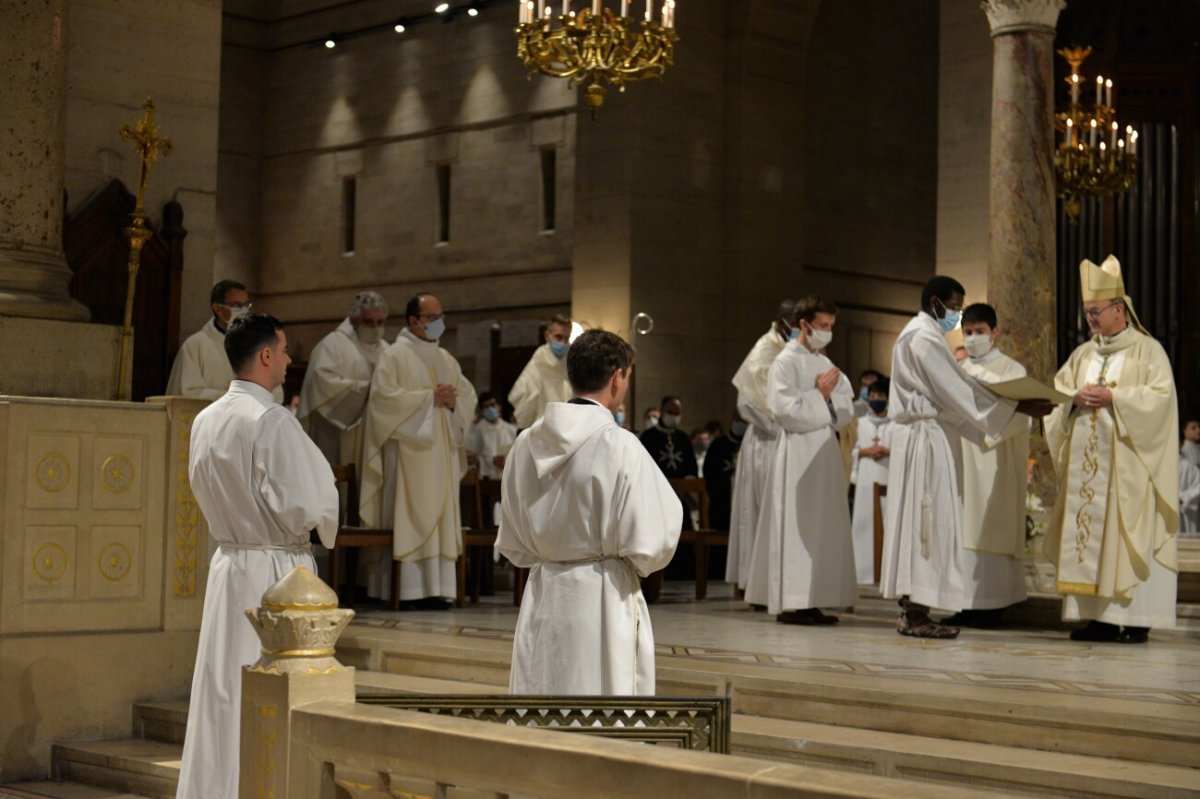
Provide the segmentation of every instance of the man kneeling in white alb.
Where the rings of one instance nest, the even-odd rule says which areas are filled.
[[[653,695],[655,691],[654,643],[648,610],[638,580],[665,567],[674,553],[682,526],[682,510],[676,495],[651,456],[634,435],[615,424],[613,413],[623,400],[630,381],[634,352],[629,344],[610,332],[594,330],[583,333],[570,347],[566,364],[574,399],[547,404],[544,416],[518,437],[505,464],[502,493],[502,516],[496,548],[516,566],[531,569],[520,610],[514,641],[510,689],[513,694]]]
[[[271,391],[282,385],[288,363],[287,340],[280,321],[271,315],[252,313],[231,321],[223,344],[235,377],[225,394],[197,415],[191,430],[189,473],[192,488],[218,547],[210,562],[177,795],[179,799],[234,799],[238,792],[242,668],[260,657],[260,641],[244,615],[247,608],[257,607],[265,591],[299,564],[316,570],[310,550],[310,531],[315,529],[325,547],[333,547],[337,529],[338,495],[330,465],[287,408],[274,402]]]

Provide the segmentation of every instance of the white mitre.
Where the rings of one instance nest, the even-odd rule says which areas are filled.
[[[1123,300],[1133,325],[1144,333],[1148,333],[1142,325],[1135,312],[1131,298],[1127,295],[1119,261],[1115,256],[1111,254],[1098,266],[1086,258],[1079,264],[1082,302],[1108,300]]]

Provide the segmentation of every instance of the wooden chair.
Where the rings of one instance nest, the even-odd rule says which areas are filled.
[[[881,499],[885,498],[887,494],[887,485],[874,484],[873,506],[874,510],[874,578],[876,584],[880,584],[883,547],[884,523],[884,517]]]
[[[463,541],[463,551],[457,562],[457,606],[463,608],[466,604],[466,587],[469,572],[471,576],[471,604],[478,604],[485,571],[490,570],[493,548],[496,542],[497,533],[496,526],[491,521],[489,498],[499,497],[499,481],[480,478],[476,471],[468,470],[461,481],[461,496],[464,510]]]
[[[688,504],[687,497],[694,494],[699,499],[699,529],[682,531],[679,542],[693,544],[696,574],[695,595],[697,600],[705,600],[707,592],[709,556],[711,548],[717,546],[729,546],[729,535],[727,531],[711,530],[709,514],[709,500],[705,481],[698,477],[669,479],[669,481],[677,494]]]
[[[346,508],[343,521],[339,528],[335,545],[330,551],[330,584],[338,595],[340,603],[349,607],[353,606],[359,549],[380,547],[385,548],[391,553],[393,546],[393,531],[389,529],[362,527],[359,514],[359,497],[355,466],[351,464],[332,465],[336,482],[346,487]],[[393,562],[391,602],[394,611],[399,608],[399,562]],[[344,569],[344,576],[340,576]]]

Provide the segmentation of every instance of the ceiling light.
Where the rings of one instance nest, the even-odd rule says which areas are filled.
[[[400,33],[404,33],[406,29],[405,25],[401,24],[402,23],[397,23],[394,27],[394,31],[399,34]]]
[[[434,8],[435,12],[440,14],[446,12],[449,8],[449,3],[444,2],[439,4]]]
[[[333,49],[336,45],[334,38],[329,38],[324,41],[324,46],[329,49]]]
[[[467,12],[469,16],[474,17],[478,16],[479,12],[475,7],[470,7]]]

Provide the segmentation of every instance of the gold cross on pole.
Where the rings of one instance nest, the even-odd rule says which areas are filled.
[[[125,124],[118,130],[122,141],[132,141],[139,156],[141,167],[135,209],[131,215],[133,223],[123,230],[129,242],[128,282],[122,332],[116,394],[117,401],[129,399],[125,387],[130,361],[133,331],[132,324],[133,305],[142,248],[153,232],[145,225],[147,219],[143,206],[145,190],[152,167],[159,156],[170,156],[172,149],[170,140],[160,135],[154,116],[155,105],[152,98],[147,98],[142,105],[145,114],[132,126]]]

